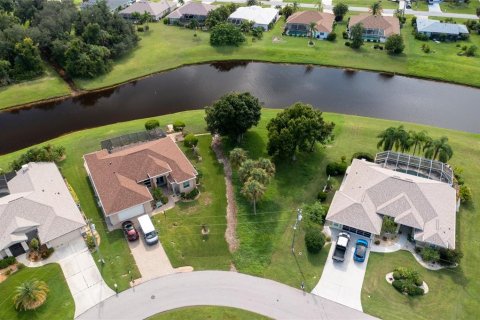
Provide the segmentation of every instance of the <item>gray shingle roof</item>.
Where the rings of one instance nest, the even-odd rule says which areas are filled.
[[[436,20],[432,20],[425,17],[419,17],[417,20],[417,32],[432,33],[447,34],[451,35],[468,34],[469,32],[466,26],[462,24],[448,23],[444,23]]]
[[[445,183],[394,171],[373,163],[355,159],[348,169],[347,174],[339,190],[334,197],[327,216],[327,220],[376,234],[380,233],[382,222],[381,215],[393,217],[397,223],[417,229],[414,236],[415,240],[431,243],[442,247],[455,248],[456,193],[454,188]]]
[[[155,17],[162,14],[168,10],[174,8],[174,4],[165,0],[158,2],[153,2],[141,0],[136,2],[124,9],[119,12],[120,15],[129,15],[134,13],[138,13],[142,14],[146,12]]]
[[[22,169],[18,171],[16,177],[9,181],[8,184],[11,194],[0,199],[0,250],[5,248],[15,243],[26,239],[24,233],[25,228],[37,227],[40,242],[45,243],[84,226],[85,222],[75,203],[72,198],[63,178],[54,163],[30,163],[26,170]]]

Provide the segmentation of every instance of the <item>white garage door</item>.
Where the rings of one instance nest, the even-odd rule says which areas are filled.
[[[122,221],[134,218],[135,217],[141,215],[145,213],[144,206],[142,205],[137,205],[139,206],[132,207],[118,213],[118,217],[119,221]]]

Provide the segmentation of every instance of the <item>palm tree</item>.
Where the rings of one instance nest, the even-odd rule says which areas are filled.
[[[254,213],[255,215],[256,213],[256,202],[259,201],[264,194],[266,189],[264,185],[257,181],[251,178],[247,180],[247,181],[244,185],[241,191],[242,195],[243,195],[253,203]]]
[[[265,158],[259,158],[256,163],[256,166],[265,170],[271,179],[274,175],[276,170],[275,167],[275,166],[269,159]]]
[[[24,282],[15,289],[15,294],[13,298],[13,301],[17,310],[33,310],[39,307],[46,301],[49,290],[48,285],[43,281],[35,280],[32,280]]]
[[[250,177],[250,173],[256,166],[256,165],[255,161],[250,159],[246,159],[241,165],[238,171],[239,178],[242,182],[246,182],[249,178]]]
[[[294,1],[293,4],[293,12],[294,12],[298,11],[299,5],[297,1]]]
[[[234,149],[230,151],[229,158],[232,167],[237,168],[241,166],[243,162],[247,159],[247,153],[244,149],[240,148],[234,148]]]
[[[415,155],[418,146],[418,150],[422,150],[421,149],[425,143],[429,140],[428,133],[424,130],[418,132],[413,130],[409,132],[409,144],[414,147],[413,151],[413,155]]]
[[[377,144],[377,148],[383,148],[384,151],[388,151],[394,148],[396,151],[401,150],[402,152],[406,151],[410,149],[409,135],[402,125],[396,128],[391,126],[382,132],[376,137],[380,139]]]
[[[322,1],[318,1],[315,6],[316,7],[318,11],[323,11],[323,6]]]
[[[266,171],[264,169],[260,168],[254,168],[250,173],[250,179],[252,179],[259,182],[261,184],[265,186],[269,183],[270,177]]]
[[[370,11],[372,15],[377,16],[382,14],[383,10],[383,9],[380,2],[375,2],[370,6],[369,11]]]
[[[316,22],[310,22],[309,26],[310,38],[311,38],[309,43],[311,44],[309,45],[313,45],[313,39],[315,35],[315,31],[316,32],[318,31]]]
[[[433,159],[433,160],[437,159],[442,162],[446,163],[453,155],[453,151],[451,147],[448,143],[448,137],[444,136],[439,139],[429,139],[425,144],[423,149],[425,153],[425,157]]]

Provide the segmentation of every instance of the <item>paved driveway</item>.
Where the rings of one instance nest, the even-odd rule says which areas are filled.
[[[75,302],[75,317],[116,293],[109,288],[103,280],[99,271],[82,237],[79,237],[68,244],[56,250],[54,254],[56,259],[61,266],[67,282]]]
[[[332,256],[335,248],[338,231],[331,229],[333,242],[321,277],[319,282],[312,292],[312,293],[358,310],[363,311],[361,303],[361,291],[369,255],[368,252],[365,262],[361,263],[353,261],[353,254],[356,240],[359,238],[367,239],[356,234],[350,233],[351,237],[348,249],[345,256],[345,261],[341,263],[333,261]]]
[[[141,279],[136,280],[136,283],[145,281],[165,275],[172,274],[174,270],[160,242],[152,246],[147,245],[142,235],[140,233],[140,239],[133,242],[129,242],[129,246],[138,268],[141,274]]]
[[[276,319],[334,319],[351,320],[376,319],[373,317],[339,304],[268,279],[259,278],[235,272],[217,271],[200,271],[188,273],[177,273],[151,280],[120,293],[118,296],[113,296],[81,315],[78,319],[144,319],[157,313],[183,307],[200,305],[229,306],[247,310]]]

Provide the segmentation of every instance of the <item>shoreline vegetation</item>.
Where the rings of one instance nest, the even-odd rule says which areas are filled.
[[[197,32],[196,38],[192,30],[164,24],[160,22],[150,24],[150,30],[142,33],[138,47],[115,62],[111,72],[92,79],[74,79],[74,83],[78,90],[73,92],[64,81],[51,70],[47,76],[35,80],[11,85],[0,89],[0,110],[17,109],[33,106],[37,104],[114,88],[132,82],[186,66],[219,62],[237,62],[241,61],[306,65],[383,73],[468,86],[475,88],[480,88],[480,57],[463,57],[457,55],[457,44],[476,44],[480,47],[480,36],[472,34],[469,40],[438,44],[431,41],[427,42],[432,48],[432,53],[424,53],[421,49],[421,45],[427,43],[415,39],[412,34],[411,18],[409,17],[401,32],[406,46],[403,54],[395,56],[371,48],[374,44],[366,42],[362,48],[354,50],[344,45],[345,40],[338,36],[336,41],[316,41],[314,47],[308,47],[306,38],[282,36],[284,22],[281,17],[272,30],[265,33],[262,39],[248,39],[241,47],[213,47],[209,45],[209,32]],[[336,26],[335,31],[339,36],[346,28],[346,18]],[[48,92],[38,88],[38,82],[48,81]],[[19,99],[11,97],[22,97],[19,104]]]

